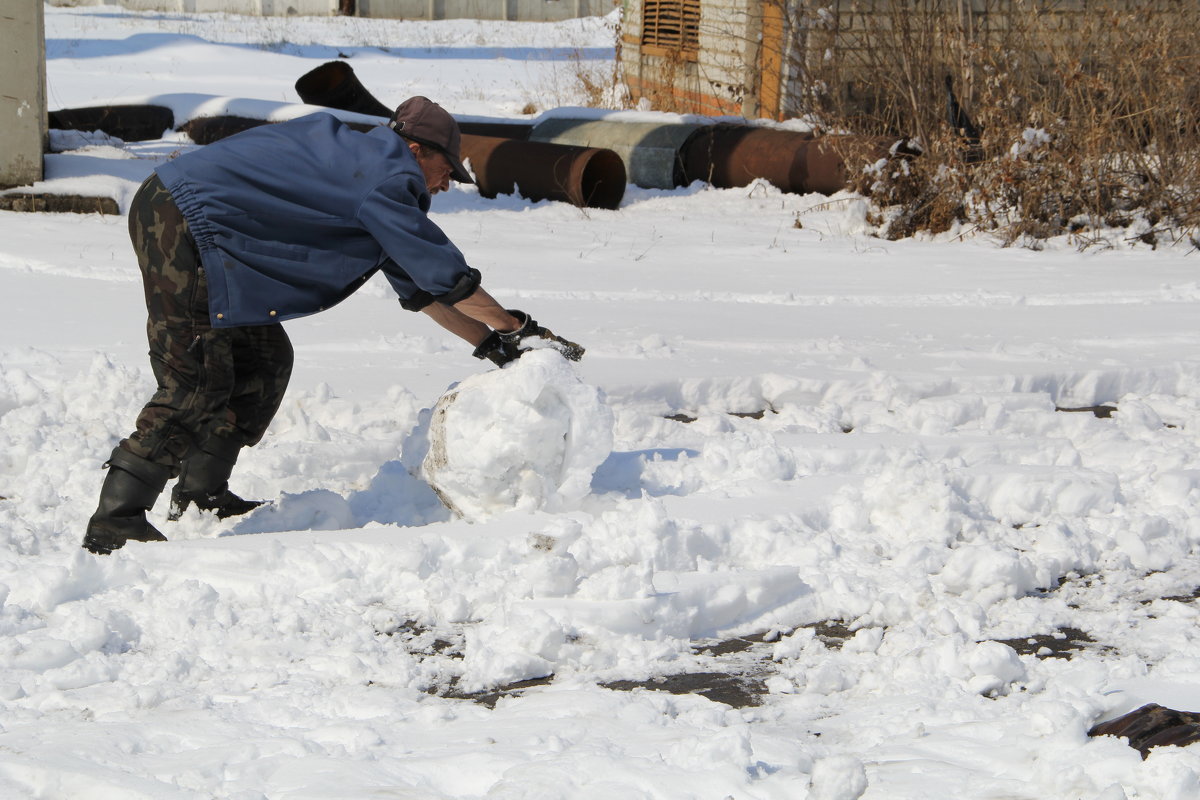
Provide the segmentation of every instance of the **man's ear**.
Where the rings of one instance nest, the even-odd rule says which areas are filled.
[[[419,156],[421,152],[421,145],[416,142],[409,141],[407,143],[410,150],[415,157]]]

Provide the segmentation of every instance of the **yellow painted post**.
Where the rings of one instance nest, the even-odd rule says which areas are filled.
[[[782,91],[785,45],[785,22],[783,0],[762,0],[762,41],[760,60],[760,91],[759,116],[778,120],[782,119],[783,105]]]

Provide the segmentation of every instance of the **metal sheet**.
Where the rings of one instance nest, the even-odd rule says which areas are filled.
[[[670,189],[687,184],[680,152],[687,142],[704,125],[683,123],[666,124],[572,119],[554,117],[536,124],[530,136],[531,141],[535,141],[581,147],[603,148],[615,152],[625,163],[630,183],[646,188]]]

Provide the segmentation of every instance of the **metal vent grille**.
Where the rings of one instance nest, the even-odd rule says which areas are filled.
[[[641,42],[643,50],[652,49],[666,50],[693,55],[699,50],[700,0],[643,0],[643,22]]]

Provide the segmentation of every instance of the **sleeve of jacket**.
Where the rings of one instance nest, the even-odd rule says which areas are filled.
[[[406,309],[417,311],[435,301],[452,304],[470,296],[480,284],[480,273],[467,264],[462,254],[439,227],[428,218],[429,197],[416,177],[405,174],[386,180],[368,194],[359,208],[358,216],[362,225],[381,246],[386,257],[381,266]]]

